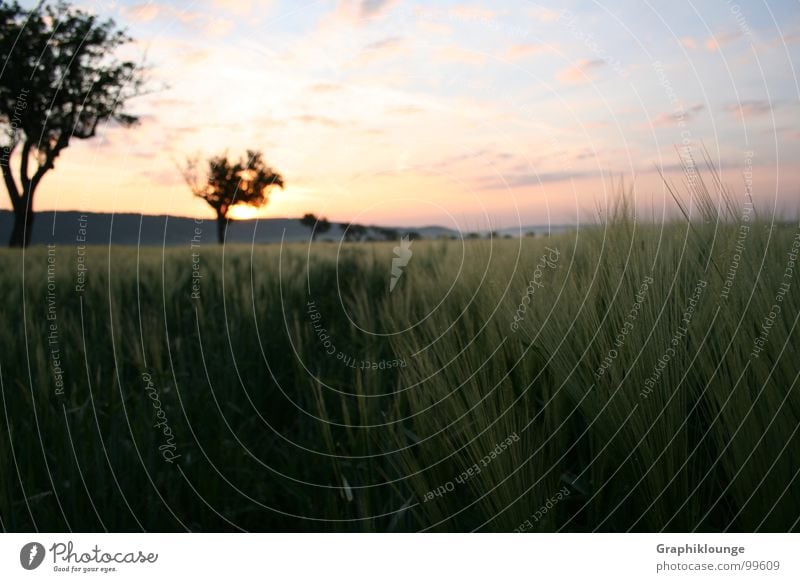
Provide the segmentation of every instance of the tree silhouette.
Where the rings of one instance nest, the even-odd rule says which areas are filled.
[[[0,132],[2,139],[0,162],[4,183],[10,197],[15,219],[9,243],[12,247],[27,246],[31,240],[34,196],[44,175],[54,167],[55,160],[73,139],[88,139],[94,137],[100,125],[111,121],[129,127],[138,121],[136,116],[124,113],[128,100],[142,92],[145,71],[131,62],[118,60],[113,56],[116,49],[132,40],[109,19],[104,20],[62,2],[52,5],[39,4],[32,10],[24,9],[15,1],[0,4]],[[18,176],[12,171],[12,158],[18,153]]]
[[[331,227],[331,223],[324,217],[319,219],[316,229],[315,229],[317,234],[323,234],[329,231]]]
[[[311,213],[307,213],[300,219],[300,223],[310,229],[311,229],[311,240],[313,242],[318,234],[322,234],[329,231],[331,227],[331,223],[324,217],[319,218],[315,215]]]
[[[259,207],[268,204],[270,191],[275,187],[284,188],[283,177],[266,164],[260,152],[253,150],[248,150],[245,158],[234,161],[229,160],[226,154],[209,158],[207,172],[204,176],[199,173],[199,162],[197,158],[187,160],[183,174],[186,181],[194,195],[203,199],[215,210],[217,216],[218,240],[220,244],[224,244],[228,221],[228,213],[233,206],[241,204]]]

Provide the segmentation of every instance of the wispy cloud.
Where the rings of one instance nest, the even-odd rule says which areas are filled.
[[[562,13],[556,10],[545,8],[540,7],[531,10],[530,12],[533,17],[537,20],[544,23],[552,23],[558,21],[561,17]]]
[[[320,94],[341,92],[344,88],[341,85],[334,83],[317,83],[309,87],[309,92]]]
[[[399,37],[391,37],[369,43],[364,46],[357,58],[359,62],[371,62],[382,58],[386,58],[397,54],[408,48],[406,41]]]
[[[722,33],[709,37],[705,42],[705,47],[710,51],[717,51],[722,47],[741,37],[743,33],[740,31],[735,31],[733,32]]]
[[[202,28],[205,34],[212,37],[223,37],[228,35],[234,28],[234,22],[230,20],[219,19],[215,19],[205,23]]]
[[[549,52],[552,50],[552,46],[545,44],[517,44],[508,48],[506,52],[506,58],[509,60],[516,61]]]
[[[773,105],[765,100],[753,100],[749,101],[745,101],[737,104],[730,104],[725,107],[725,110],[740,119],[755,117],[769,113],[773,110]]]
[[[491,147],[486,148],[482,148],[472,152],[461,154],[449,155],[432,165],[437,169],[451,168],[461,165],[466,165],[474,168],[477,162],[478,165],[494,167],[504,164],[516,159],[516,155],[503,151],[498,151]],[[527,164],[518,164],[512,169],[512,173],[528,171],[531,167]]]
[[[680,44],[685,48],[692,50],[698,49],[701,45],[709,51],[714,52],[743,36],[742,31],[732,31],[730,32],[719,33],[709,37],[704,40],[688,36],[682,37],[679,40]]]
[[[595,178],[601,175],[598,171],[575,171],[567,170],[565,171],[539,172],[523,173],[498,176],[494,175],[490,176],[485,176],[479,180],[481,190],[500,190],[510,188],[522,188],[541,185],[543,184]]]
[[[365,51],[378,51],[393,50],[402,47],[404,42],[402,38],[398,37],[391,37],[367,44],[364,48]]]
[[[121,7],[120,11],[125,18],[133,22],[150,22],[159,19],[176,20],[188,27],[212,37],[223,37],[230,33],[234,27],[234,22],[226,18],[221,18],[207,12],[182,9],[166,4],[148,3],[146,4],[138,4],[128,7]]]
[[[151,3],[145,4],[137,4],[127,8],[122,6],[121,11],[128,20],[135,22],[149,22],[155,19],[162,11],[162,7],[157,4]]]
[[[479,190],[501,190],[509,188],[525,188],[548,184],[566,182],[575,180],[602,179],[606,180],[617,176],[642,176],[661,172],[665,174],[672,173],[682,174],[686,171],[684,165],[680,163],[664,164],[662,160],[655,160],[643,161],[633,167],[615,169],[607,163],[598,164],[592,163],[593,169],[569,169],[549,171],[521,171],[527,166],[523,165],[516,166],[518,171],[500,175],[485,175],[477,179]],[[590,150],[584,150],[569,156],[570,160],[577,161],[598,160],[597,153]],[[719,169],[740,168],[735,162],[723,161],[715,166]],[[622,149],[623,154],[627,151]]]
[[[667,127],[677,125],[682,122],[687,123],[705,108],[703,104],[696,104],[675,111],[658,115],[651,121],[651,124],[656,127]]]
[[[253,0],[211,0],[214,7],[240,16],[249,14],[253,8]]]
[[[588,82],[592,80],[592,72],[602,67],[607,63],[601,59],[590,60],[588,59],[581,59],[575,65],[562,70],[556,76],[559,81],[565,84],[578,84]]]
[[[486,63],[488,57],[485,53],[477,51],[464,49],[456,45],[440,48],[436,53],[435,57],[438,62],[445,63],[451,63],[473,65],[482,65]]]
[[[431,20],[423,18],[419,18],[417,22],[417,27],[420,32],[426,35],[430,35],[439,38],[452,35],[453,31],[452,27],[440,22],[435,22]]]
[[[337,15],[348,19],[354,22],[361,22],[365,20],[377,18],[386,14],[398,0],[340,0],[337,9]]]
[[[484,6],[472,5],[459,5],[451,9],[451,14],[458,18],[465,20],[480,21],[492,21],[496,16],[496,12],[493,10]]]
[[[294,117],[295,120],[303,123],[321,125],[327,127],[335,128],[342,127],[343,123],[332,118],[324,116],[309,114],[304,114],[302,115],[298,115]]]
[[[765,40],[764,46],[771,48],[782,48],[786,45],[800,44],[800,30],[783,30],[771,38]]]
[[[414,105],[406,105],[402,106],[393,107],[387,110],[387,113],[391,115],[414,115],[419,114],[425,112],[424,108]]]

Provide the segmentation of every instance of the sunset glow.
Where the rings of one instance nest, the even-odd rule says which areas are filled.
[[[641,211],[658,215],[675,211],[657,171],[680,181],[680,149],[689,143],[698,161],[704,146],[733,188],[742,191],[746,159],[752,162],[754,197],[768,211],[797,211],[800,145],[797,77],[785,74],[799,54],[800,18],[790,2],[776,2],[771,10],[680,4],[664,10],[638,3],[612,7],[570,2],[548,7],[521,1],[488,6],[458,2],[407,2],[208,0],[200,2],[82,2],[82,7],[116,19],[137,40],[125,52],[152,65],[152,93],[133,101],[132,111],[142,117],[137,128],[103,127],[98,139],[72,144],[43,181],[36,207],[208,217],[211,209],[190,194],[175,167],[189,156],[262,149],[268,161],[286,177],[287,190],[274,192],[268,205],[257,210],[236,208],[234,218],[299,216],[310,211],[343,222],[367,213],[370,220],[390,224],[456,223],[489,226],[590,220],[598,207],[610,198],[613,179],[633,184]]]

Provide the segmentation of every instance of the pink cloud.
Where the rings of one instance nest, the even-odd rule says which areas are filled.
[[[364,49],[368,51],[383,51],[387,50],[392,51],[399,48],[404,45],[404,40],[398,37],[392,37],[370,43]]]
[[[261,15],[269,11],[272,7],[274,0],[210,0],[214,7],[222,11],[232,13],[236,15],[242,16],[250,14]]]
[[[294,119],[302,123],[320,125],[333,128],[342,126],[342,123],[334,119],[328,117],[308,114],[295,116]]]
[[[340,0],[336,12],[339,17],[343,17],[354,22],[360,22],[367,19],[379,18],[385,14],[396,2],[396,0]]]
[[[560,71],[557,75],[557,79],[561,82],[567,84],[578,84],[587,82],[591,80],[591,71],[595,70],[605,65],[605,61],[599,59],[593,60],[585,59],[581,59],[573,66]]]
[[[741,31],[732,32],[715,35],[705,40],[705,47],[710,51],[718,51],[722,46],[726,45],[742,36]]]
[[[496,15],[495,11],[485,7],[470,5],[463,5],[452,8],[452,13],[459,19],[485,22],[493,20]]]
[[[487,59],[487,54],[464,49],[454,45],[440,49],[436,53],[436,59],[440,62],[473,65],[483,65]]]
[[[414,115],[422,113],[426,110],[416,105],[402,105],[404,106],[399,106],[388,109],[387,112],[391,115]]]
[[[129,8],[122,8],[123,14],[127,19],[136,22],[148,22],[154,20],[159,14],[161,10],[160,6],[156,4],[151,3],[147,4],[139,4],[132,6]]]
[[[518,44],[510,47],[506,52],[507,59],[514,61],[521,60],[533,56],[549,52],[552,48],[548,45],[542,44]]]
[[[532,16],[537,20],[544,23],[552,23],[557,21],[561,18],[562,12],[546,8],[537,8],[530,11]]]
[[[365,63],[392,56],[406,49],[408,45],[404,39],[397,37],[391,37],[367,44],[358,56],[358,61]]]
[[[731,104],[725,107],[726,111],[733,114],[737,118],[741,119],[763,115],[772,111],[773,107],[768,101],[762,100],[754,100],[750,101],[745,101],[738,104]]]
[[[678,111],[667,113],[663,113],[657,116],[652,120],[651,124],[656,127],[667,127],[676,125],[682,122],[687,123],[696,116],[696,114],[704,110],[704,105],[700,104],[697,104]]]
[[[129,8],[121,7],[121,13],[125,18],[136,22],[149,22],[159,18],[174,19],[189,27],[199,30],[209,36],[218,37],[227,35],[233,28],[235,24],[231,21],[213,16],[205,12],[185,10],[164,4],[149,3],[135,5]]]
[[[311,86],[309,90],[314,93],[322,94],[327,93],[332,93],[341,91],[344,88],[340,85],[332,83],[318,83]]]
[[[234,24],[231,20],[215,19],[208,22],[202,27],[205,34],[211,37],[223,37],[229,34],[234,29]]]
[[[418,22],[418,27],[421,32],[441,37],[442,36],[452,35],[453,31],[452,28],[444,24],[425,19],[420,19]]]
[[[252,0],[213,0],[213,5],[218,8],[224,11],[233,13],[237,15],[245,15],[250,13],[253,8],[253,4]]]

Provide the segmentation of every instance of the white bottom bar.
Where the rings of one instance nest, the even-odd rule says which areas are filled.
[[[52,579],[163,580],[189,576],[207,579],[321,580],[350,582],[367,581],[454,580],[458,582],[496,580],[610,580],[629,581],[686,579],[691,580],[800,580],[800,538],[795,534],[529,534],[388,534],[380,535],[346,534],[5,534],[0,536],[0,580],[45,580]]]

